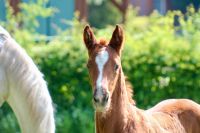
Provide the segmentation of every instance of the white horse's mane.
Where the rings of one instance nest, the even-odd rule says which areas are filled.
[[[15,90],[21,95],[19,96],[24,97],[27,101],[30,115],[30,119],[31,119],[36,123],[33,123],[40,126],[45,129],[39,130],[39,132],[46,133],[48,128],[52,128],[52,133],[55,131],[53,113],[52,101],[48,91],[47,86],[42,74],[38,69],[31,59],[27,54],[24,49],[22,49],[19,45],[9,34],[9,33],[0,26],[0,64],[4,67],[6,71],[6,75],[12,79],[8,79],[8,82],[14,82],[16,87],[12,89],[17,89],[19,90]],[[53,127],[48,127],[46,126],[52,125],[53,123]],[[8,90],[8,96],[6,97],[9,97],[9,91],[11,90]],[[9,88],[9,84],[8,83],[8,88],[10,89],[12,88]]]

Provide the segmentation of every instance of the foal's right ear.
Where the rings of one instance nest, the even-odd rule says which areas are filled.
[[[93,32],[89,25],[87,25],[84,29],[83,36],[84,42],[88,50],[91,48],[93,47],[91,46],[94,46],[96,42],[96,40]]]
[[[116,25],[116,27],[112,35],[112,37],[109,43],[109,47],[110,45],[115,51],[116,49],[116,51],[120,56],[121,52],[121,49],[122,51],[124,37],[123,30],[121,27],[122,26]]]

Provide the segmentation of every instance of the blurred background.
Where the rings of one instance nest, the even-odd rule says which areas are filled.
[[[99,0],[0,0],[0,25],[7,29],[17,41],[27,52],[32,58],[44,75],[55,106],[56,133],[94,133],[94,123],[92,103],[92,96],[86,64],[88,55],[82,40],[82,32],[85,25],[89,23],[93,28],[95,35],[109,40],[116,24],[121,24],[125,31],[125,46],[122,55],[122,61],[124,72],[134,87],[134,99],[136,100],[137,106],[144,109],[148,109],[160,101],[169,98],[188,98],[200,103],[200,9],[200,0]],[[0,110],[0,132],[5,133],[19,133],[20,131],[17,121],[10,107],[5,103]]]

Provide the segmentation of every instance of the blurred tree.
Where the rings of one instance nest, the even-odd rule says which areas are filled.
[[[16,15],[20,10],[19,6],[20,0],[9,0],[9,4],[12,8],[13,10],[13,14]]]
[[[158,1],[154,0],[130,0],[130,2],[133,6],[138,8],[138,14],[143,16],[150,15],[152,13],[153,9],[157,7],[157,8],[161,6],[164,1],[156,0]],[[167,0],[166,2],[168,2]],[[167,3],[166,4],[167,6]]]
[[[129,0],[121,0],[120,2],[116,0],[111,0],[111,1],[116,8],[122,13],[122,21],[124,24],[126,17],[127,9],[129,4]]]
[[[110,24],[111,25],[115,25],[117,23],[121,23],[122,19],[121,15],[119,15],[120,13],[113,5],[110,1],[106,1],[102,0],[103,1],[99,1],[97,2],[93,1],[89,3],[89,13],[88,20],[91,25],[97,28],[103,28],[108,25]]]
[[[89,7],[88,14],[88,20],[90,23],[92,25],[98,28],[102,28],[106,26],[105,25],[109,24],[124,23],[126,19],[126,16],[129,3],[129,0],[107,0],[109,1],[103,0],[88,0]]]

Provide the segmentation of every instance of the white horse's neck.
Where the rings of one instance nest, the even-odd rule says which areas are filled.
[[[35,104],[39,104],[37,106],[32,104],[34,104],[34,103],[29,103],[27,99],[28,96],[26,96],[22,94],[19,93],[17,89],[13,89],[9,92],[9,96],[7,100],[8,104],[10,105],[14,112],[16,116],[20,126],[21,130],[22,133],[54,133],[55,131],[54,120],[53,116],[53,112],[51,106],[45,104],[48,104],[43,102],[45,102],[44,100],[42,103],[43,98],[41,98],[41,103],[35,103]],[[14,87],[13,85],[12,87]],[[34,106],[36,107],[33,107]]]
[[[43,79],[42,75],[34,64],[30,57],[26,53],[11,37],[7,37],[4,45],[0,49],[0,72],[4,74],[4,76],[0,77],[0,81],[4,81],[6,82],[2,89],[0,85],[0,92],[5,89],[6,87],[5,95],[0,95],[0,103],[3,100],[7,101],[13,110],[16,116],[20,126],[22,133],[55,133],[55,127],[53,111],[52,102],[45,82]]]

